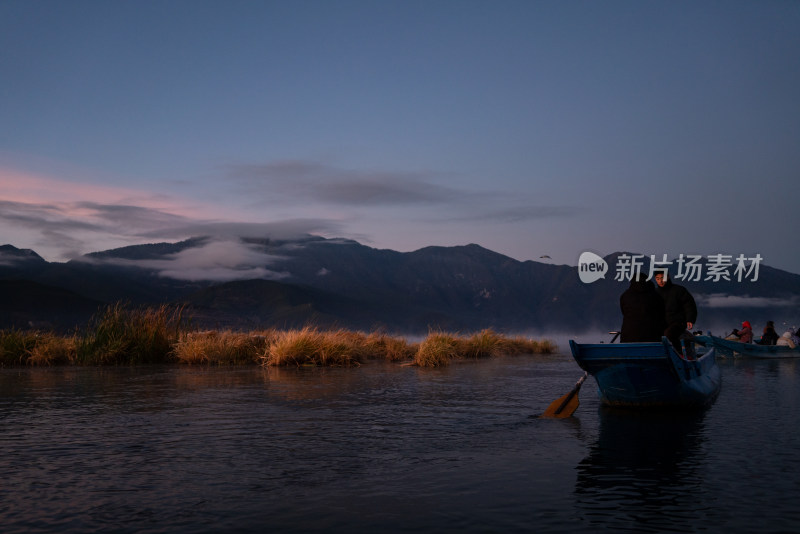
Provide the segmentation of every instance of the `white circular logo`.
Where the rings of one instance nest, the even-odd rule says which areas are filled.
[[[578,264],[578,271],[580,279],[583,283],[591,283],[605,277],[608,271],[608,266],[605,260],[601,257],[594,253],[588,251],[581,253]]]

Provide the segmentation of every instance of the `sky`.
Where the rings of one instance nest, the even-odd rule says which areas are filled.
[[[584,250],[604,256],[620,250],[659,255],[761,255],[763,264],[800,274],[800,249],[796,243],[800,193],[800,1],[721,1],[299,0],[293,1],[179,0],[0,0],[0,242],[34,250],[50,261],[65,261],[86,253],[140,243],[173,242],[200,235],[211,235],[221,262],[240,237],[290,237],[306,234],[353,239],[371,247],[409,252],[423,247],[477,244],[516,259],[575,265]]]

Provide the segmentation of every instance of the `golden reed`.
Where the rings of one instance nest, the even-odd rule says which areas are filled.
[[[265,366],[357,366],[369,360],[381,360],[425,367],[443,367],[454,361],[495,357],[505,355],[553,353],[558,347],[550,340],[537,341],[518,336],[511,338],[488,329],[465,336],[433,330],[420,342],[412,343],[403,338],[377,332],[365,333],[342,329],[324,331],[310,325],[300,329],[280,330],[272,329],[251,332],[217,331],[190,331],[184,323],[183,308],[130,308],[120,303],[106,308],[91,320],[87,328],[70,335],[59,335],[51,332],[0,330],[0,366],[85,365],[130,365],[154,363],[167,363],[227,365],[258,364]]]

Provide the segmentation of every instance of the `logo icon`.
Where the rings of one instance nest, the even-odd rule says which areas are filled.
[[[600,279],[605,277],[608,271],[608,266],[605,260],[596,254],[586,251],[579,256],[578,269],[580,280],[584,283],[592,283]]]

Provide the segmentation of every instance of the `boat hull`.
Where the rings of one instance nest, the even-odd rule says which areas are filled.
[[[715,351],[711,349],[697,359],[688,360],[677,354],[668,340],[664,339],[659,343],[587,344],[578,344],[570,339],[570,346],[574,357],[579,366],[595,378],[601,402],[606,405],[643,408],[672,407],[692,408],[708,406],[715,400],[721,387],[721,373],[716,361]]]
[[[796,358],[800,357],[800,347],[790,348],[792,347],[781,345],[762,345],[739,342],[713,336],[695,336],[696,340],[714,348],[721,356],[769,359],[773,359]]]

